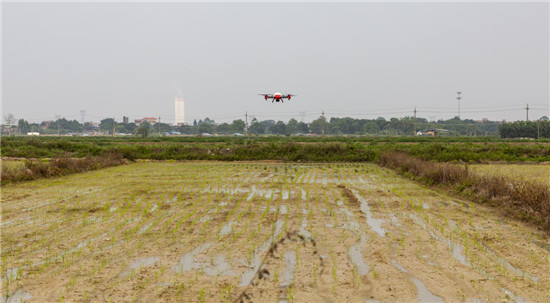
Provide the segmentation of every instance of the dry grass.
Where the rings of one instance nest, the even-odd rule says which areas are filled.
[[[459,192],[483,202],[487,202],[496,207],[506,206],[503,210],[507,213],[514,213],[513,210],[520,210],[522,218],[533,217],[542,222],[546,229],[550,229],[550,187],[540,181],[521,178],[517,179],[501,175],[479,175],[473,172],[466,166],[459,166],[443,163],[438,163],[424,160],[410,156],[404,153],[389,152],[381,155],[379,161],[381,165],[399,170],[403,174],[419,179],[427,184],[455,188]]]
[[[124,164],[129,162],[119,153],[107,153],[96,157],[89,156],[85,158],[76,158],[62,157],[54,158],[47,162],[39,160],[25,160],[23,165],[8,165],[2,164],[2,169],[0,179],[2,183],[10,182],[14,182],[65,175],[73,173],[82,172]]]

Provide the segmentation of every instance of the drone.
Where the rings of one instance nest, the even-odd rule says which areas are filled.
[[[289,94],[283,94],[276,92],[278,93],[270,94],[258,94],[264,96],[265,100],[272,99],[272,103],[275,102],[279,102],[284,103],[284,101],[282,100],[286,99],[290,100],[292,96],[296,96],[297,95]]]

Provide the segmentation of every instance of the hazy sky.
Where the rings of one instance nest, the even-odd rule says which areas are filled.
[[[160,115],[163,122],[174,122],[174,97],[180,95],[185,98],[186,121],[207,117],[220,122],[243,118],[246,111],[259,119],[287,120],[291,117],[310,122],[324,110],[328,116],[349,116],[357,118],[400,117],[411,115],[414,107],[418,107],[418,116],[430,119],[451,118],[457,113],[456,90],[462,90],[461,118],[525,120],[525,103],[533,108],[529,113],[531,119],[549,114],[549,3],[533,3],[2,3],[2,115],[10,113],[33,122],[54,119],[55,115],[80,120],[80,110],[86,110],[86,121],[114,117],[119,122],[124,114],[132,119]],[[285,104],[266,102],[257,93],[291,93],[299,95]]]

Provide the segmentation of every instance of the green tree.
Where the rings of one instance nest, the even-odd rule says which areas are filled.
[[[322,134],[324,128],[326,124],[326,118],[324,117],[319,117],[318,119],[314,120],[311,122],[309,127],[311,131],[312,132],[316,134]]]
[[[23,119],[19,119],[18,123],[18,127],[20,134],[26,134],[31,131],[31,127],[29,123],[25,120]]]
[[[377,134],[379,131],[380,130],[378,125],[374,121],[370,121],[370,122],[365,123],[362,130],[363,130],[364,133],[371,134]]]
[[[231,132],[236,133],[244,133],[245,126],[246,126],[244,121],[241,119],[237,119],[239,120],[234,120],[231,125]]]
[[[298,131],[298,122],[296,119],[292,118],[293,119],[290,119],[286,126],[286,131],[285,129],[286,135],[296,134]]]
[[[263,124],[257,121],[253,121],[255,120],[255,118],[252,122],[251,126],[249,128],[250,133],[258,135],[260,134],[264,134],[265,132],[266,126]]]
[[[270,128],[270,131],[274,134],[284,135],[286,132],[286,126],[284,122],[282,121],[278,121],[275,125]]]
[[[142,138],[146,138],[149,134],[151,126],[150,125],[148,122],[142,122],[136,129],[136,135],[138,136],[142,136]]]

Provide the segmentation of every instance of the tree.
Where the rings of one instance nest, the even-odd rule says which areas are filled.
[[[378,125],[373,121],[371,121],[366,123],[365,123],[363,127],[363,132],[369,134],[374,134],[378,133],[380,129],[379,129]]]
[[[31,127],[29,123],[25,120],[23,119],[19,119],[18,123],[18,127],[20,134],[25,134],[31,131]]]
[[[230,127],[232,132],[237,133],[243,133],[246,125],[245,126],[245,122],[241,119],[239,119],[233,121]]]
[[[274,134],[284,135],[286,132],[286,126],[284,122],[282,121],[278,121],[275,125],[270,128],[270,131]]]
[[[307,123],[303,122],[298,122],[298,123],[297,127],[299,132],[303,134],[309,133],[309,125]]]
[[[9,114],[4,116],[4,119],[7,125],[11,125],[10,126],[15,124],[16,119],[14,115],[10,113]]]
[[[217,133],[220,134],[230,134],[232,131],[232,126],[227,123],[223,123],[217,126]]]
[[[113,118],[107,118],[100,121],[99,127],[101,131],[107,132],[112,135],[112,131],[114,120]],[[150,127],[150,126],[147,122],[143,122],[142,124],[145,123]]]
[[[151,126],[150,125],[148,122],[142,122],[136,129],[136,135],[140,136],[141,134],[142,138],[146,138],[148,136],[150,129]]]
[[[293,119],[290,119],[286,126],[286,135],[296,134],[298,131],[298,122],[296,119],[292,118]]]
[[[322,117],[317,118],[319,119],[314,120],[311,122],[309,127],[312,133],[321,134],[323,133],[323,129],[325,126],[326,122],[326,118]]]
[[[255,135],[264,134],[265,132],[266,127],[264,124],[253,120],[249,130],[252,134],[257,134]]]

